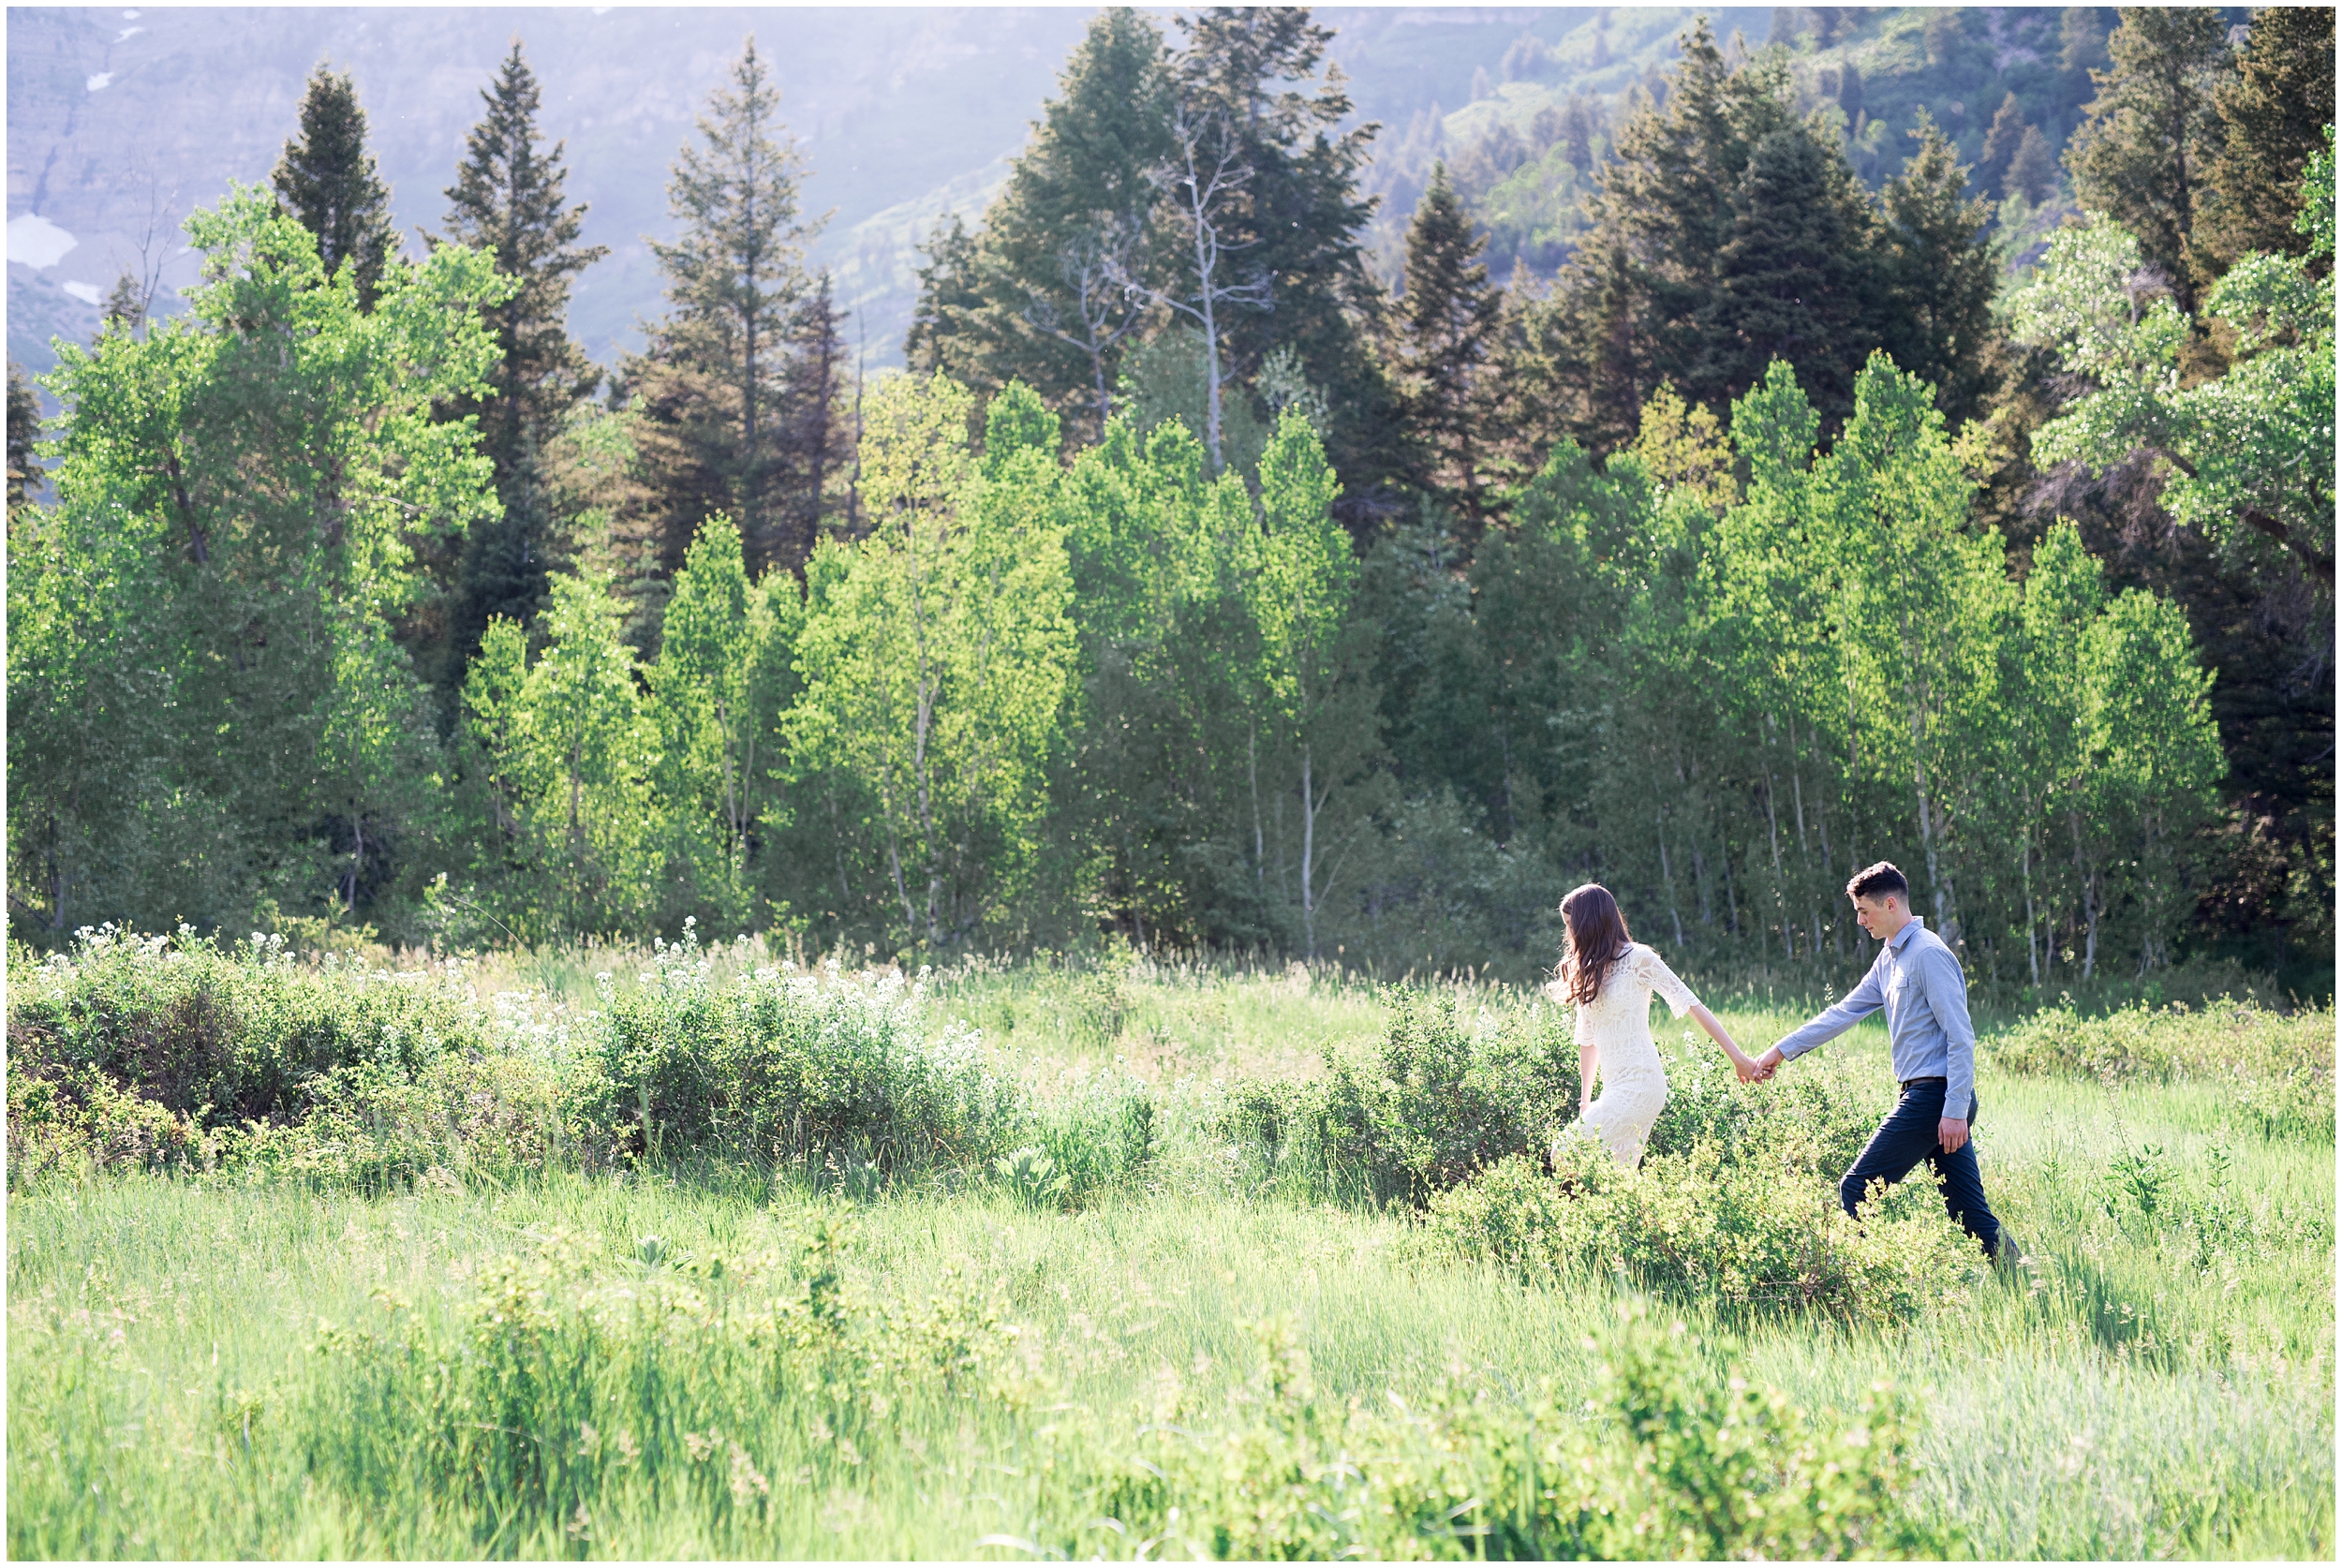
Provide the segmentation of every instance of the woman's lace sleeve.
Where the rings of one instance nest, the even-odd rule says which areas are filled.
[[[1698,1003],[1696,996],[1653,950],[1645,948],[1638,973],[1653,989],[1666,999],[1675,1017],[1681,1018]]]

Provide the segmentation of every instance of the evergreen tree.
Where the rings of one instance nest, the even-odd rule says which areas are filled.
[[[650,243],[667,282],[668,316],[647,327],[648,349],[629,362],[627,375],[642,417],[637,437],[658,567],[671,576],[704,517],[722,510],[737,520],[751,570],[777,564],[797,570],[815,542],[793,496],[802,481],[790,457],[791,337],[808,289],[802,258],[821,221],[800,221],[798,190],[804,165],[793,141],[775,141],[769,129],[779,95],[751,37],[697,124],[700,144],[686,144],[674,163],[669,185],[670,210],[684,229],[675,241]]]
[[[1493,389],[1489,384],[1503,300],[1490,284],[1480,241],[1455,193],[1444,163],[1437,163],[1408,230],[1403,296],[1398,306],[1400,336],[1394,346],[1394,368],[1407,428],[1422,448],[1418,481],[1456,510],[1469,549],[1486,525],[1490,502],[1487,456]]]
[[[563,143],[541,149],[536,122],[541,97],[516,38],[493,87],[481,93],[487,113],[469,132],[442,234],[428,236],[431,245],[463,244],[492,256],[498,273],[516,281],[518,290],[484,318],[498,342],[499,357],[483,396],[456,399],[445,409],[449,417],[477,416],[481,451],[492,460],[504,516],[471,532],[459,570],[451,630],[452,666],[460,670],[493,615],[528,621],[544,597],[550,559],[543,454],[568,407],[591,391],[599,374],[565,329],[571,277],[607,254],[606,247],[577,244],[586,206],[565,201]]]
[[[34,450],[40,437],[42,422],[37,390],[20,365],[12,360],[8,362],[7,393],[7,507],[9,517],[28,502],[44,475]]]
[[[1592,174],[1593,162],[1593,138],[1597,128],[1592,109],[1583,96],[1573,94],[1562,111],[1559,133],[1567,161],[1583,176]]]
[[[1921,146],[1881,194],[1890,302],[1881,340],[1899,367],[1935,387],[1937,407],[1955,426],[1978,416],[1994,383],[1989,357],[1994,333],[1992,308],[2001,266],[1984,239],[1992,210],[1987,200],[1970,197],[1952,144],[1931,124],[1923,122],[1916,135]]]
[[[2057,190],[2057,163],[2055,154],[2038,126],[2027,126],[2003,181],[2003,195],[2020,196],[2028,206],[2038,205]]]
[[[1774,358],[1797,364],[1816,403],[1833,421],[1850,410],[1858,361],[1850,350],[1877,342],[1887,329],[1885,259],[1875,254],[1875,221],[1850,167],[1802,126],[1784,126],[1755,143],[1728,206],[1732,228],[1717,260],[1722,290],[1704,311],[1701,350],[1687,360],[1689,386],[1701,389],[1708,406],[1754,387]]]
[[[1013,164],[1006,188],[986,214],[978,268],[983,300],[969,323],[975,385],[993,389],[1021,379],[1094,439],[1111,416],[1121,352],[1151,318],[1143,286],[1160,282],[1156,172],[1170,155],[1164,41],[1154,23],[1135,9],[1112,7],[1099,13],[1067,66],[1030,145]]]
[[[2107,31],[2098,7],[2079,6],[2067,7],[2061,14],[2059,66],[2075,83],[2079,95],[2087,89],[2090,73],[2107,64]]]
[[[1595,226],[1561,274],[1549,300],[1523,303],[1516,345],[1539,345],[1541,364],[1507,368],[1507,382],[1543,383],[1549,413],[1534,424],[1554,423],[1600,454],[1633,440],[1643,399],[1665,378],[1702,403],[1712,391],[1691,372],[1709,327],[1699,319],[1721,292],[1715,268],[1731,230],[1730,190],[1743,172],[1751,141],[1788,123],[1778,66],[1732,72],[1703,18],[1680,40],[1682,54],[1663,110],[1645,100],[1618,128],[1613,154],[1587,207]],[[1540,468],[1549,441],[1533,436],[1518,465],[1525,476]]]
[[[975,241],[958,214],[952,214],[948,227],[939,224],[917,248],[923,261],[915,270],[918,288],[905,346],[905,363],[916,375],[946,374],[963,384],[980,384],[975,362],[980,327],[978,317],[986,302],[975,274]]]
[[[2237,56],[2237,73],[2216,88],[2215,100],[2222,126],[2222,151],[2210,174],[2188,245],[2201,278],[2207,282],[2251,251],[2305,255],[2309,240],[2294,229],[2294,214],[2301,211],[2303,175],[2309,160],[2323,145],[2323,128],[2334,122],[2335,99],[2334,11],[2327,7],[2268,7],[2255,11],[2248,35]]]
[[[826,270],[820,274],[791,323],[786,396],[786,451],[793,480],[782,501],[789,537],[816,540],[824,523],[838,512],[848,534],[859,532],[858,500],[852,490],[852,465],[858,436],[850,401],[858,375],[842,332],[847,313],[835,303],[832,277]]]
[[[2023,141],[2023,133],[2028,127],[2015,93],[2007,93],[1988,129],[1974,170],[1979,190],[2004,197],[2008,189],[2008,173]]]
[[[1252,171],[1222,244],[1269,283],[1272,309],[1242,316],[1228,333],[1228,354],[1236,379],[1250,381],[1274,347],[1289,346],[1298,354],[1308,379],[1325,392],[1331,418],[1326,444],[1349,494],[1341,510],[1353,528],[1367,525],[1361,504],[1373,485],[1403,475],[1406,466],[1395,402],[1371,347],[1381,327],[1384,296],[1368,273],[1361,236],[1373,204],[1358,186],[1377,124],[1340,129],[1353,109],[1341,70],[1323,62],[1333,34],[1312,21],[1307,7],[1210,7],[1178,20],[1184,44],[1173,63],[1175,90],[1193,119],[1221,114],[1237,134],[1241,163]]]
[[[126,270],[117,279],[101,307],[101,332],[112,328],[134,332],[144,323],[150,303],[149,291],[136,274]]]
[[[361,309],[369,309],[380,289],[383,271],[397,251],[397,240],[390,212],[390,191],[378,177],[374,156],[366,148],[366,116],[359,104],[351,77],[320,63],[309,79],[301,110],[299,137],[288,141],[272,178],[280,204],[316,237],[327,276],[332,277],[347,260],[356,269]]]
[[[2112,68],[2091,73],[2098,92],[2066,154],[2079,200],[2087,210],[2107,214],[2140,239],[2147,259],[2162,271],[2185,313],[2194,315],[2199,292],[2186,251],[2198,203],[2225,139],[2214,95],[2233,66],[2221,13],[2206,7],[2123,7],[2121,23],[2107,41]]]

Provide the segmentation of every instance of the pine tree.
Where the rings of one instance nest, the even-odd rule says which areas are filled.
[[[542,456],[567,409],[594,386],[599,374],[565,329],[571,277],[607,254],[606,247],[577,244],[586,205],[565,202],[563,143],[541,149],[536,125],[540,89],[515,38],[494,85],[481,94],[487,114],[470,130],[456,184],[444,192],[451,204],[443,233],[427,237],[431,245],[463,244],[491,255],[499,273],[519,281],[519,292],[483,316],[500,350],[485,396],[457,400],[444,411],[450,417],[477,416],[482,451],[492,459],[505,516],[468,538],[459,570],[451,631],[453,668],[467,660],[491,617],[500,614],[526,623],[543,598],[550,563]]]
[[[1890,304],[1882,322],[1882,343],[1899,367],[1936,387],[1936,406],[1955,426],[1980,414],[1996,380],[1991,370],[1991,351],[1995,331],[1991,310],[2001,269],[1984,236],[1993,213],[1986,200],[1969,196],[1956,148],[1925,119],[1915,134],[1921,144],[1898,178],[1889,182],[1881,195]]]
[[[974,363],[978,350],[979,315],[986,303],[975,274],[976,237],[970,233],[961,215],[952,214],[948,227],[939,224],[916,248],[923,260],[915,271],[918,288],[905,346],[906,365],[916,375],[945,374],[966,386],[983,384]]]
[[[2200,277],[2208,282],[2249,251],[2305,255],[2309,239],[2292,227],[2303,200],[2303,174],[2309,159],[2323,146],[2322,128],[2335,121],[2335,100],[2334,11],[2327,7],[2268,7],[2255,11],[2247,37],[2237,55],[2238,73],[2216,88],[2214,99],[2223,126],[2223,151],[2214,166],[2188,245]]]
[[[2215,105],[2215,92],[2233,67],[2221,13],[2203,7],[2123,7],[2121,23],[2107,40],[2112,68],[2091,73],[2098,92],[2066,154],[2078,198],[2086,210],[2106,214],[2140,239],[2146,258],[2163,273],[2183,310],[2193,316],[2200,293],[2186,254],[2200,196],[2221,150],[2223,128]]]
[[[2028,206],[2038,205],[2057,190],[2057,163],[2055,154],[2038,126],[2028,125],[2003,180],[2003,195],[2019,195]]]
[[[1490,283],[1478,239],[1442,163],[1434,163],[1430,182],[1409,227],[1394,368],[1407,426],[1423,449],[1417,479],[1456,510],[1467,548],[1475,543],[1489,518],[1488,463],[1491,364],[1503,300]]]
[[[355,269],[361,307],[369,310],[379,289],[383,271],[398,249],[390,210],[390,191],[378,177],[374,156],[366,149],[366,116],[359,104],[351,77],[321,63],[309,79],[301,110],[299,137],[287,142],[272,178],[280,204],[315,236],[329,277],[347,261]]]
[[[1593,138],[1597,128],[1592,108],[1582,96],[1573,94],[1562,110],[1559,132],[1566,159],[1583,178],[1593,171]]]
[[[1143,286],[1160,282],[1163,260],[1155,256],[1159,188],[1152,177],[1169,155],[1164,41],[1155,23],[1134,9],[1113,7],[1101,12],[1075,52],[1029,147],[1013,164],[1006,188],[986,214],[980,251],[973,260],[982,297],[965,350],[973,385],[989,390],[1021,379],[1094,438],[1110,417],[1121,354],[1151,318]]]
[[[1816,407],[1834,422],[1851,411],[1855,378],[1869,349],[1887,329],[1886,294],[1890,270],[1876,251],[1874,218],[1845,160],[1801,125],[1775,129],[1751,147],[1744,171],[1729,195],[1730,231],[1716,260],[1720,288],[1702,312],[1701,350],[1684,361],[1689,381],[1711,407],[1756,385],[1774,358],[1793,363]]]
[[[133,332],[144,323],[150,301],[147,290],[137,274],[126,270],[117,279],[101,307],[101,329],[113,328]]]
[[[42,422],[37,391],[21,365],[11,359],[7,368],[7,510],[11,518],[42,482],[43,471],[33,449],[41,436]]]
[[[808,292],[803,253],[822,224],[799,219],[799,189],[804,161],[793,139],[776,142],[768,129],[778,109],[778,93],[751,37],[698,123],[699,142],[679,152],[669,184],[670,210],[684,227],[675,242],[651,244],[667,282],[668,315],[648,327],[649,348],[629,362],[628,374],[641,414],[638,441],[660,569],[672,575],[704,518],[722,510],[737,521],[752,570],[801,567],[814,543],[793,495],[799,479],[790,459],[791,334]]]
[[[2027,126],[2014,92],[2007,93],[1985,136],[1980,155],[1974,170],[1979,190],[2004,198],[2008,189],[2007,175],[2022,144]]]
[[[1238,132],[1242,160],[1252,172],[1224,243],[1271,286],[1271,309],[1242,314],[1227,336],[1235,378],[1250,381],[1273,348],[1289,345],[1299,357],[1309,380],[1325,392],[1331,416],[1326,445],[1348,492],[1338,507],[1353,528],[1365,527],[1371,487],[1403,475],[1407,466],[1393,394],[1371,348],[1387,302],[1367,270],[1362,235],[1373,203],[1358,187],[1377,124],[1341,130],[1353,109],[1341,70],[1324,62],[1332,35],[1302,7],[1208,7],[1178,20],[1184,44],[1172,64],[1175,89],[1193,118],[1221,113]]]
[[[2099,7],[2078,6],[2065,8],[2060,19],[2060,67],[2085,89],[2090,72],[2108,64],[2107,44],[2108,30],[2101,20]]]
[[[789,535],[817,541],[825,521],[837,512],[848,535],[859,533],[857,499],[851,488],[852,460],[859,435],[848,402],[857,377],[842,331],[848,313],[835,304],[831,274],[823,270],[792,321],[789,342],[791,352],[786,392],[787,450],[793,479],[784,500]]]

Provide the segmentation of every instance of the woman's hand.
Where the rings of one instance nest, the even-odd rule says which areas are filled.
[[[1755,1080],[1756,1065],[1737,1045],[1722,1024],[1707,1007],[1697,1003],[1689,1010],[1693,1018],[1727,1055],[1741,1082],[1744,1084]]]

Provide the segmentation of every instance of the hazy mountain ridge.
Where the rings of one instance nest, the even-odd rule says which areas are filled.
[[[812,259],[832,270],[870,363],[897,362],[915,287],[916,240],[954,212],[974,218],[997,190],[1091,13],[1087,10],[176,9],[22,7],[9,12],[9,220],[36,215],[73,236],[73,247],[47,267],[23,261],[11,228],[9,352],[37,369],[51,363],[50,336],[89,337],[105,290],[145,252],[168,293],[196,276],[177,224],[236,180],[265,181],[294,122],[305,76],[321,57],[353,72],[402,234],[437,227],[479,96],[511,37],[522,36],[544,92],[543,129],[567,142],[571,197],[590,203],[584,238],[612,253],[577,280],[571,331],[604,363],[639,341],[635,320],[659,310],[660,280],[643,235],[667,233],[666,170],[727,62],[751,32],[777,65],[785,123],[806,154],[805,211],[831,214]],[[1497,232],[1500,272],[1524,251],[1512,231],[1545,233],[1542,271],[1565,239],[1576,197],[1531,133],[1541,112],[1583,95],[1614,125],[1635,85],[1653,82],[1694,7],[1321,8],[1360,118],[1382,123],[1368,187],[1385,200],[1373,238],[1386,275],[1431,157],[1495,159],[1467,192]],[[1847,58],[1898,84],[1875,133],[1875,162],[1895,163],[1890,132],[1924,105],[1965,142],[1977,141],[1999,94],[1972,113],[1952,116],[1918,41],[1922,7],[1845,9],[1846,35],[1827,45],[1797,37],[1800,93],[1817,96],[1825,73]],[[2040,25],[2053,39],[2058,10],[1970,14],[1994,52],[1993,80],[2055,69],[2038,62]],[[1706,7],[1721,38],[1739,32],[1756,48],[1804,12],[1796,8]],[[1509,166],[1499,126],[1521,148]]]

